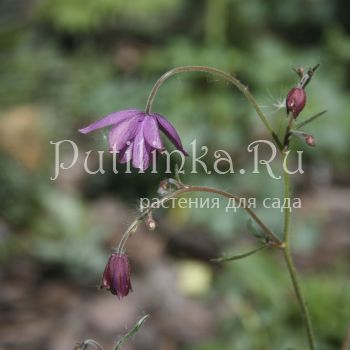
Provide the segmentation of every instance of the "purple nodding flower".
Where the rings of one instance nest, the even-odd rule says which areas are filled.
[[[86,134],[97,129],[111,126],[109,133],[109,140],[110,152],[119,152],[119,163],[125,163],[131,161],[133,166],[142,170],[146,170],[149,166],[151,161],[151,156],[154,151],[161,153],[165,150],[163,143],[160,137],[160,131],[162,131],[180,152],[187,156],[188,154],[183,147],[179,135],[171,123],[161,115],[154,113],[147,114],[141,110],[133,109],[129,109],[113,113],[79,130],[80,133]]]
[[[112,294],[116,295],[119,299],[123,297],[127,296],[132,289],[130,278],[130,267],[129,263],[128,258],[125,254],[112,253],[108,261],[104,271],[102,280],[101,287],[111,291]]]
[[[286,100],[286,105],[287,113],[291,112],[292,113],[294,118],[296,119],[301,111],[302,111],[305,105],[306,101],[306,94],[304,89],[300,87],[296,87],[292,89],[291,89],[288,94]]]

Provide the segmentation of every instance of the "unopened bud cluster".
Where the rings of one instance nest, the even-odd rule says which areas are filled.
[[[286,100],[286,107],[287,115],[291,115],[295,120],[303,110],[305,106],[307,100],[306,95],[305,88],[309,81],[310,81],[313,74],[319,65],[314,66],[316,67],[310,68],[307,72],[301,67],[294,70],[301,79],[298,85],[290,90],[287,95]],[[285,141],[285,146],[288,147],[290,135],[295,135],[301,137],[305,140],[306,144],[312,147],[316,146],[315,145],[315,141],[313,135],[309,134],[303,132],[290,130],[293,122],[291,121],[287,130],[288,130]]]

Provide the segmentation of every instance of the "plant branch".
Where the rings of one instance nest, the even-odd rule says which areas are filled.
[[[311,320],[306,301],[301,290],[299,279],[297,273],[288,245],[287,244],[283,251],[284,252],[284,256],[288,269],[297,299],[305,325],[306,332],[310,350],[314,350],[316,349],[314,332]]]
[[[244,85],[236,78],[230,74],[222,70],[216,68],[205,66],[182,66],[170,70],[161,76],[156,82],[152,89],[148,98],[145,110],[146,113],[150,113],[156,95],[161,85],[168,79],[172,76],[180,73],[189,72],[205,72],[214,75],[219,76],[224,79],[228,81],[236,87],[247,99],[252,105],[266,128],[269,132],[276,143],[281,150],[283,145],[274,131],[266,117],[258,105],[258,104],[253,95],[249,92],[248,88]]]
[[[315,340],[312,323],[306,302],[301,289],[297,273],[292,257],[290,247],[289,233],[290,219],[290,210],[287,208],[285,208],[284,213],[284,230],[283,234],[284,248],[283,252],[284,256],[294,289],[304,322],[308,340],[310,350],[315,350]],[[290,177],[284,166],[284,198],[291,198],[290,183]],[[286,153],[283,154],[286,156]]]
[[[327,112],[327,110],[323,110],[325,111],[322,111],[318,113],[304,121],[296,125],[296,129],[299,129],[312,122],[316,119],[318,118]]]
[[[291,133],[290,132],[292,128],[294,120],[294,117],[292,113],[290,111],[288,114],[288,123],[283,140],[283,142],[284,150],[288,149],[290,140]]]
[[[121,348],[124,344],[127,341],[135,334],[150,316],[151,315],[144,315],[134,326],[134,327],[123,336],[119,339],[113,348],[113,350],[117,350]]]
[[[284,213],[284,221],[283,236],[283,240],[287,245],[289,242],[289,236],[290,216],[291,212],[290,212],[289,208],[285,208]],[[287,169],[283,169],[284,189],[284,200],[288,199],[290,201],[291,196],[290,187],[290,178],[289,173],[285,170]],[[285,164],[287,160],[287,156],[288,156],[286,152],[283,153],[284,161],[283,159],[284,164]]]
[[[246,257],[250,256],[262,250],[267,248],[269,246],[266,244],[263,245],[255,249],[245,253],[237,255],[230,256],[226,257],[227,256],[223,256],[216,258],[212,259],[209,261],[216,262],[225,262],[242,259]]]
[[[132,233],[134,233],[139,225],[143,220],[152,210],[161,207],[165,203],[170,200],[174,198],[179,197],[187,193],[200,192],[215,194],[225,197],[229,199],[233,199],[237,203],[241,203],[241,198],[228,192],[221,190],[209,187],[201,186],[189,186],[183,185],[183,187],[165,196],[158,201],[154,203],[147,208],[133,221],[124,234],[117,248],[117,252],[121,252],[125,243]],[[269,244],[275,246],[279,248],[283,248],[284,244],[281,240],[270,228],[265,225],[261,219],[257,216],[253,210],[248,207],[242,207],[265,233],[268,238],[270,239]]]

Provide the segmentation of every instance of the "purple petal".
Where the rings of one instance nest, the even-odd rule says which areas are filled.
[[[81,133],[86,134],[97,129],[103,128],[108,126],[115,125],[127,119],[139,114],[143,113],[143,112],[137,109],[126,109],[128,110],[124,110],[112,113],[89,125],[84,128],[79,129],[80,134]]]
[[[140,125],[138,116],[134,116],[125,120],[121,122],[111,129],[109,133],[109,141],[110,149],[115,152],[121,150],[127,146],[127,142],[131,142],[135,136],[138,130]]]
[[[119,156],[119,162],[123,164],[124,163],[126,163],[130,161],[132,157],[133,146],[133,142],[130,143],[130,144],[126,146],[123,150],[120,151]]]
[[[112,257],[113,256],[111,256],[108,261],[105,268],[103,275],[102,281],[101,283],[101,287],[108,289],[110,289],[112,284],[111,264]]]
[[[151,149],[147,147],[143,134],[143,127],[141,127],[138,132],[134,140],[133,146],[132,165],[136,168],[138,168],[142,170],[142,171],[146,170],[149,166],[150,162],[150,155]]]
[[[155,117],[146,115],[143,121],[143,133],[145,140],[150,147],[151,145],[151,148],[155,148],[159,150],[163,150],[164,148],[163,143],[160,137],[160,132],[158,126],[157,120]]]
[[[160,128],[163,132],[169,139],[174,145],[177,149],[184,153],[187,157],[189,155],[188,154],[184,149],[181,142],[180,138],[176,130],[170,122],[162,116],[154,113],[155,114],[151,114],[156,117]]]

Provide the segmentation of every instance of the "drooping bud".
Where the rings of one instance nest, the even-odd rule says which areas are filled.
[[[184,187],[184,184],[183,184],[179,181],[173,178],[167,178],[169,179],[162,180],[159,185],[158,192],[159,195],[164,196],[172,192],[181,188]]]
[[[316,146],[314,138],[312,135],[307,135],[305,138],[306,143],[310,146],[313,147],[315,147]]]
[[[111,291],[111,293],[115,295],[119,298],[127,296],[132,289],[130,278],[130,267],[128,258],[126,254],[122,253],[115,253],[115,252],[111,254],[104,271],[102,280],[101,287]]]
[[[154,231],[156,227],[156,223],[154,219],[150,217],[146,220],[146,224],[148,228],[150,231]]]
[[[316,146],[314,137],[313,136],[313,135],[306,133],[302,131],[296,130],[291,130],[290,133],[295,136],[305,141],[309,146],[314,147]]]
[[[305,73],[305,71],[303,67],[300,67],[296,68],[292,67],[292,68],[295,72],[300,78],[304,78],[303,77]]]
[[[169,191],[170,184],[169,183],[167,179],[165,179],[160,182],[158,190],[158,194],[162,196],[166,195]]]
[[[151,212],[150,210],[147,216],[147,219],[145,221],[147,227],[150,231],[154,231],[156,227],[156,223],[154,219],[153,218],[152,210]]]
[[[291,112],[296,120],[299,114],[303,109],[305,105],[306,101],[306,94],[304,89],[299,87],[294,87],[296,88],[291,89],[288,94],[286,100],[286,105],[287,113]]]

